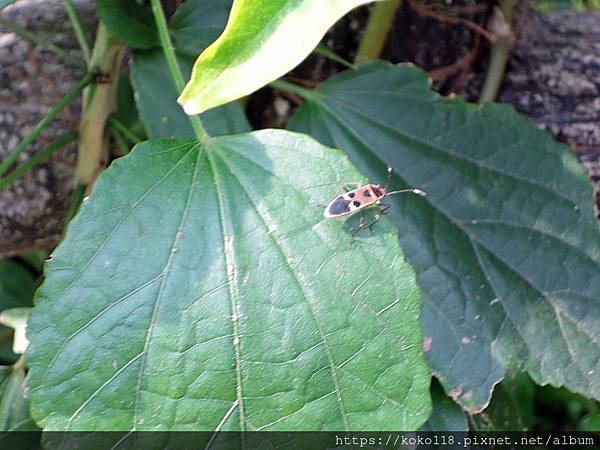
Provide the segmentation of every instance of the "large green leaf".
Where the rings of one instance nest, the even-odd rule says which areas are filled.
[[[324,218],[321,204],[335,195],[334,181],[359,176],[341,152],[323,147],[306,136],[285,131],[266,131],[209,139],[202,143],[192,140],[159,140],[142,143],[104,172],[46,268],[46,277],[28,324],[31,397],[33,416],[46,430],[210,430],[214,429],[371,430],[416,429],[428,418],[430,376],[422,356],[422,339],[418,320],[420,301],[412,270],[402,258],[394,228],[383,219],[370,234],[366,229],[349,249],[348,223]]]
[[[401,244],[417,272],[418,281],[425,295],[422,319],[430,364],[448,393],[466,409],[475,413],[486,406],[495,384],[504,377],[505,367],[525,368],[538,383],[561,386],[600,399],[600,234],[593,216],[593,195],[583,170],[565,146],[554,143],[549,134],[536,128],[530,121],[503,104],[470,105],[458,99],[445,99],[429,90],[425,73],[415,68],[376,63],[334,77],[309,94],[289,126],[293,129],[307,131],[324,143],[343,149],[362,172],[376,182],[385,182],[385,164],[392,164],[394,171],[391,187],[415,186],[426,191],[428,196],[400,195],[391,198],[390,214],[401,231]]]
[[[136,99],[140,115],[150,138],[194,137],[194,132],[186,115],[176,101],[177,92],[161,49],[148,51],[137,51],[133,53],[132,78],[136,93]],[[238,102],[233,102],[201,115],[203,124],[211,136],[236,133],[251,130],[242,108]],[[178,59],[181,69],[186,75],[190,73],[193,59],[187,56],[179,55]]]
[[[178,100],[188,114],[197,114],[249,94],[286,73],[300,63],[317,45],[327,30],[341,17],[355,7],[370,0],[234,0],[228,23],[222,35],[200,55],[194,66],[191,78]]]

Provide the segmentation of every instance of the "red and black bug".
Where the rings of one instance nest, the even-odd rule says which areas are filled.
[[[382,214],[392,205],[382,203],[381,200],[387,196],[402,193],[413,193],[424,196],[426,193],[419,189],[405,189],[393,191],[388,191],[387,188],[390,180],[392,168],[388,166],[388,182],[385,187],[371,183],[360,186],[341,195],[334,198],[326,207],[323,214],[327,218],[332,218],[350,215],[359,211],[364,212],[364,208],[374,204],[379,207]],[[364,214],[363,214],[357,227],[352,234],[353,237],[364,225]],[[379,219],[379,214],[377,214],[375,219],[368,227],[372,227]]]

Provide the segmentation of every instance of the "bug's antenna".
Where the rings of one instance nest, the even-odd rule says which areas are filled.
[[[412,189],[405,189],[388,192],[387,193],[386,195],[390,195],[402,193],[412,193],[417,194],[422,196],[426,196],[426,192],[423,191],[419,189],[414,188]],[[393,169],[391,165],[387,165],[387,170],[388,174],[387,178],[387,182],[384,189],[387,190],[388,187],[391,179],[392,171]]]
[[[417,194],[422,196],[426,196],[427,195],[426,192],[423,191],[419,189],[413,188],[415,189],[405,189],[394,191],[388,192],[387,195],[397,194],[402,193],[412,193]]]
[[[385,186],[384,188],[386,191],[390,183],[392,171],[393,170],[391,165],[387,165],[387,181]]]

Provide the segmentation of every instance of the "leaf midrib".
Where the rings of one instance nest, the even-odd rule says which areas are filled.
[[[226,273],[229,281],[228,285],[231,313],[232,330],[235,364],[236,386],[236,402],[238,406],[240,431],[244,432],[246,428],[246,423],[243,384],[242,369],[241,340],[239,326],[240,315],[238,302],[237,283],[237,277],[234,242],[228,243],[226,238],[233,239],[234,237],[229,231],[226,219],[227,215],[225,209],[224,193],[221,187],[215,162],[211,156],[211,151],[207,150],[207,159],[209,163],[218,200],[224,259],[226,266]],[[229,416],[235,410],[233,405],[220,422],[219,425],[224,424]],[[234,271],[230,276],[229,267],[233,267]],[[230,245],[232,250],[227,250]],[[241,441],[245,446],[245,440]]]
[[[306,304],[317,327],[318,333],[326,353],[329,367],[337,398],[340,411],[340,415],[346,431],[350,430],[350,426],[348,420],[346,407],[344,403],[341,386],[333,356],[330,348],[322,325],[311,300],[312,296],[304,287],[305,281],[303,276],[297,269],[294,264],[289,262],[291,256],[290,252],[283,243],[282,239],[274,233],[266,233],[273,242],[286,262],[288,261],[287,265],[292,273],[293,277],[305,300]],[[230,172],[236,179],[262,223],[266,230],[269,230],[268,222],[263,213],[255,202],[253,196],[249,195],[247,187],[243,182],[235,170],[230,166],[222,153],[220,153],[221,159],[228,168]]]

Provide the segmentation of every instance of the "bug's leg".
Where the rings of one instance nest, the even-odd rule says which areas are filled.
[[[363,228],[365,216],[364,215],[364,211],[361,211],[361,214],[360,219],[358,224],[352,232],[350,237],[349,248],[351,248],[352,244],[352,242],[356,234]]]
[[[372,227],[380,220],[380,214],[376,214],[374,219],[368,226],[369,231],[373,232],[372,231]]]
[[[379,221],[381,217],[380,214],[386,214],[386,210],[390,208],[392,204],[386,204],[380,203],[378,205],[380,209],[379,213],[375,215],[375,217],[373,221],[368,225],[369,230],[372,232],[372,227]]]
[[[391,204],[387,204],[381,203],[378,205],[380,209],[380,213],[382,214],[386,214],[387,208],[388,210],[391,206]]]

